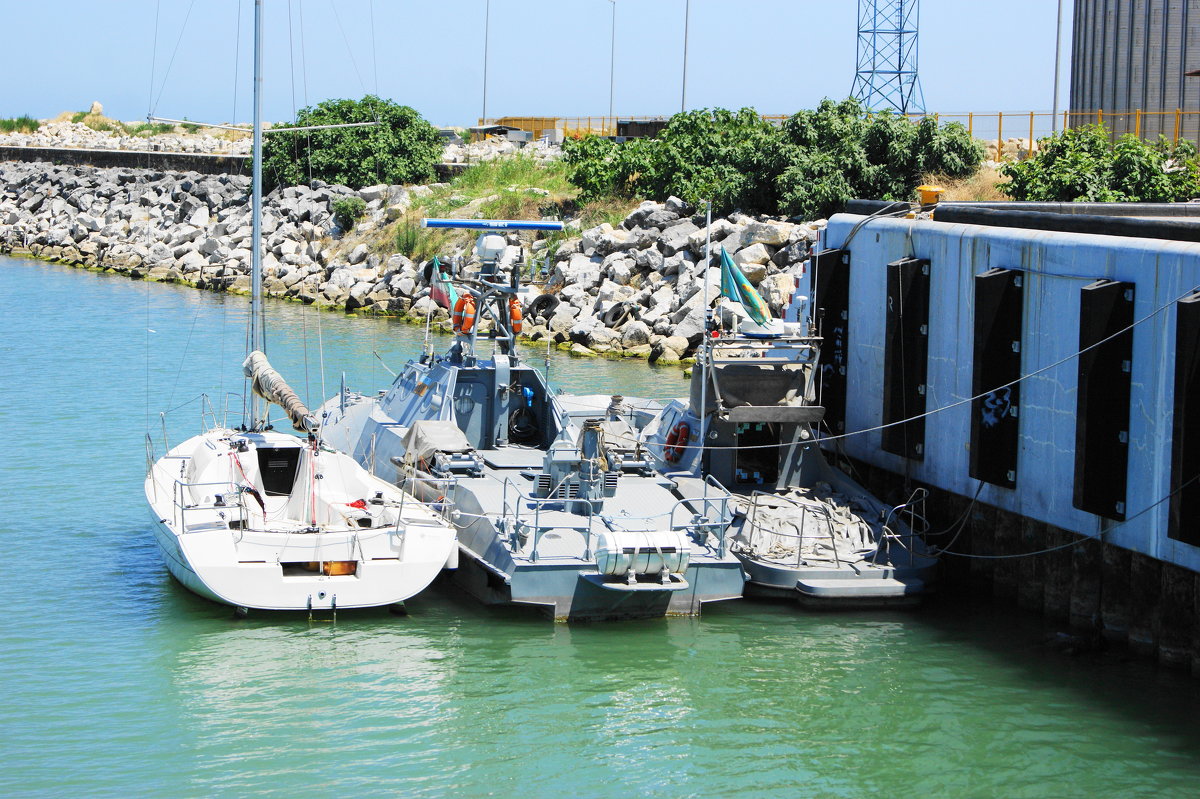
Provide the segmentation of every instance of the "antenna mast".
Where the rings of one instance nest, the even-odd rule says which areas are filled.
[[[869,111],[894,111],[904,114],[923,114],[925,110],[924,98],[918,75],[919,0],[858,0],[857,70],[851,94]]]

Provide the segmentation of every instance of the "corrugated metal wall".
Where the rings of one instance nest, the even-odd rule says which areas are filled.
[[[1176,110],[1200,111],[1200,78],[1185,78],[1183,72],[1200,68],[1200,0],[1075,0],[1070,99],[1071,110],[1079,115],[1104,109],[1104,122],[1117,134],[1132,132],[1139,124],[1143,135],[1173,137],[1176,131]],[[1200,115],[1187,115],[1180,122],[1180,135],[1195,140],[1200,136]],[[1075,124],[1090,121],[1083,115],[1072,117]],[[1146,113],[1138,121],[1133,113],[1137,108]]]

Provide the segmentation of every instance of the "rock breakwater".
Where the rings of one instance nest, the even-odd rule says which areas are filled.
[[[805,259],[822,223],[792,224],[780,219],[736,214],[714,221],[711,231],[714,257],[704,264],[706,229],[696,210],[673,198],[665,203],[643,203],[617,225],[604,224],[585,230],[570,222],[571,238],[511,238],[501,267],[526,269],[544,282],[527,297],[525,337],[550,340],[581,355],[602,354],[675,362],[685,359],[701,340],[704,328],[704,287],[724,320],[738,316],[740,307],[719,301],[719,252],[724,246],[777,314],[786,307]],[[203,289],[248,293],[251,231],[248,178],[139,170],[0,163],[0,245],[43,258],[155,280],[186,283]],[[264,293],[327,308],[407,317],[449,328],[448,313],[429,298],[428,267],[396,252],[386,226],[436,187],[373,186],[359,190],[317,183],[273,191],[264,201]],[[333,203],[354,196],[366,203],[366,213],[349,236],[338,229]],[[441,255],[465,278],[479,269],[466,242]]]

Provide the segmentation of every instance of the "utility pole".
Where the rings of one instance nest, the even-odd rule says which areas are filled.
[[[903,114],[924,114],[924,99],[918,75],[919,0],[858,0],[857,70],[851,93],[869,111],[893,110]]]

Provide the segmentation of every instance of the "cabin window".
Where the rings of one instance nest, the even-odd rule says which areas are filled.
[[[290,494],[296,479],[301,451],[299,447],[257,449],[258,464],[264,493],[268,495],[286,495]]]
[[[757,423],[739,423],[736,430],[737,446],[735,453],[735,483],[743,485],[754,485],[773,486],[777,483],[779,475],[780,444],[780,434],[779,425],[765,422]]]

